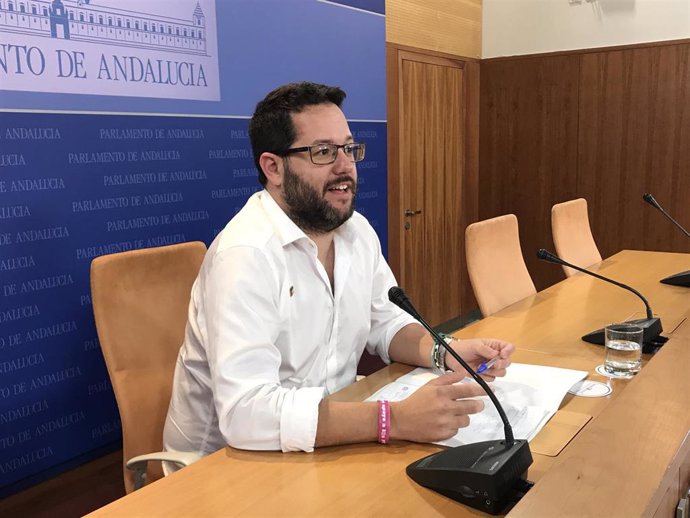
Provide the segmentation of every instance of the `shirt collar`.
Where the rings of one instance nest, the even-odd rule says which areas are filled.
[[[282,247],[302,239],[310,239],[301,228],[294,223],[278,204],[268,191],[264,189],[260,194],[260,199],[263,207],[273,224],[280,239]],[[352,223],[352,217],[335,231],[335,236],[351,242],[355,241],[355,232]]]

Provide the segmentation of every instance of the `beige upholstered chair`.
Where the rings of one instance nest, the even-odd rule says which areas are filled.
[[[557,255],[566,261],[581,267],[586,268],[596,263],[601,262],[602,258],[591,232],[588,215],[587,203],[584,197],[554,205],[551,212],[552,234]],[[562,266],[567,278],[579,272],[571,268]]]
[[[465,245],[468,271],[473,290],[483,316],[488,316],[536,292],[533,282],[525,264],[520,245],[517,217],[510,214],[474,223],[468,226],[465,233]]]
[[[125,489],[128,493],[144,484],[162,477],[161,463],[148,460],[168,460],[184,466],[198,459],[196,455],[162,452],[163,427],[169,404],[175,362],[183,340],[191,289],[206,251],[206,245],[200,241],[125,252],[97,257],[91,264],[91,287],[94,312],[98,334],[119,409],[122,424]]]

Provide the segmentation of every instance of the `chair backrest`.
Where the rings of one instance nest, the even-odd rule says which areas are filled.
[[[552,235],[557,255],[566,261],[581,267],[586,268],[596,263],[601,262],[602,258],[592,235],[588,215],[587,202],[583,197],[554,205],[551,212]],[[562,266],[567,278],[579,272],[571,268]]]
[[[170,400],[174,367],[179,350],[183,342],[192,285],[199,271],[206,249],[203,242],[190,242],[161,247],[136,250],[97,257],[91,264],[91,285],[93,306],[98,335],[118,405],[122,424],[124,462],[137,455],[162,451],[163,442],[163,428]],[[150,462],[146,481],[153,481],[163,476],[160,463]],[[125,488],[128,493],[133,490],[133,473],[123,466]]]
[[[483,316],[488,316],[520,300],[537,292],[525,264],[520,245],[517,219],[515,215],[509,214],[468,225],[465,234],[465,245],[468,271],[473,290]]]

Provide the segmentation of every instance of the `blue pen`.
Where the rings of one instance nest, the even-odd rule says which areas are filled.
[[[477,370],[477,374],[480,374],[486,371],[492,367],[499,360],[499,356],[497,356],[487,362],[485,362],[481,363]]]

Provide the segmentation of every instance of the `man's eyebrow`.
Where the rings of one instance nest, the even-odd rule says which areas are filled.
[[[337,143],[337,142],[331,139],[315,139],[312,143],[311,145],[320,144],[332,144]],[[352,135],[348,135],[345,139],[345,143],[350,143],[354,142]]]

